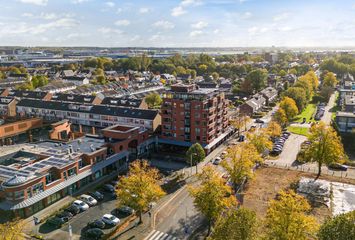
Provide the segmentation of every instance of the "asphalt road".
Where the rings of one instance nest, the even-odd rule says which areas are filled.
[[[188,239],[188,237],[192,232],[195,229],[201,224],[203,220],[203,216],[196,210],[193,204],[193,200],[190,195],[186,187],[184,187],[164,208],[156,217],[156,230],[166,233],[179,239]]]

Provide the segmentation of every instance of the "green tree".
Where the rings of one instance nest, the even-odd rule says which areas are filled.
[[[250,83],[251,87],[252,90],[257,92],[261,90],[266,87],[266,82],[268,75],[266,70],[264,69],[257,69],[248,73],[248,74],[245,79],[245,81]],[[251,94],[250,89],[249,92],[247,92]]]
[[[286,115],[288,121],[292,120],[298,113],[299,112],[295,101],[292,98],[288,97],[284,97],[282,101],[280,103],[280,109],[284,110],[284,112]]]
[[[320,90],[320,94],[319,92],[320,96],[324,99],[324,101],[328,102],[330,98],[334,91],[334,87],[326,86],[322,86]]]
[[[122,176],[119,181],[117,186],[116,191],[118,202],[118,206],[128,206],[134,209],[139,217],[139,221],[142,222],[142,213],[147,210],[148,210],[150,203],[157,201],[160,198],[166,194],[162,189],[159,184],[160,175],[158,170],[149,166],[148,162],[145,160],[141,161],[137,160],[130,164],[129,171],[127,176]]]
[[[280,124],[280,125],[284,127],[288,123],[288,119],[285,111],[283,110],[285,109],[279,108],[275,113],[273,117],[273,120]]]
[[[160,108],[161,105],[163,100],[162,99],[158,93],[151,93],[145,97],[145,100],[149,108]]]
[[[242,183],[243,181],[253,177],[254,173],[252,169],[257,162],[261,162],[262,160],[256,148],[253,144],[244,142],[242,143],[228,148],[225,158],[221,163],[221,165],[226,171],[230,176],[233,188],[236,192],[238,185]]]
[[[200,64],[198,68],[199,74],[203,75],[203,74],[207,73],[208,66],[204,64],[201,64],[201,66]]]
[[[191,145],[187,152],[186,153],[186,160],[191,166],[194,165],[196,166],[196,174],[198,171],[198,163],[202,162],[205,158],[206,156],[205,152],[203,148],[199,143],[194,143],[196,144]]]
[[[294,68],[293,68],[289,70],[289,74],[297,75],[297,70]]]
[[[321,169],[323,164],[327,164],[328,165],[333,163],[340,162],[344,161],[346,156],[344,152],[343,146],[339,137],[334,129],[330,126],[325,125],[322,121],[320,123],[311,127],[310,132],[309,140],[311,143],[307,149],[305,153],[305,159],[309,162],[313,162],[317,163],[318,167],[318,173],[316,179],[320,177],[321,173]]]
[[[355,239],[355,212],[353,209],[353,211],[343,214],[338,215],[332,218],[328,218],[321,226],[318,235],[319,240],[351,240]]]
[[[275,200],[271,200],[269,204],[266,217],[266,239],[275,240],[303,240],[314,239],[318,226],[315,218],[307,214],[311,211],[311,207],[306,199],[302,196],[298,195],[292,190],[287,192],[283,191],[280,192]]]
[[[286,71],[282,69],[281,71],[280,69],[279,76],[284,77],[288,74],[287,73]]]
[[[243,207],[238,209],[229,209],[222,214],[220,216],[216,222],[211,235],[208,240],[256,240],[256,231],[257,225],[256,216],[255,212]]]
[[[193,79],[195,79],[197,74],[196,70],[192,69],[190,72],[192,80]]]
[[[303,89],[307,100],[310,100],[312,95],[313,95],[313,91],[312,82],[304,75],[303,77],[302,75],[294,85],[294,87],[298,87]]]
[[[197,210],[201,212],[205,217],[208,223],[208,236],[210,233],[212,224],[215,222],[220,215],[222,211],[228,208],[236,207],[237,203],[236,199],[232,194],[232,189],[226,185],[224,181],[212,166],[205,166],[202,171],[198,176],[200,183],[198,186],[189,186],[189,192],[193,199],[194,204]]]
[[[333,88],[337,85],[338,81],[334,73],[332,72],[328,72],[324,77],[323,82],[323,86],[326,87],[333,87]]]
[[[287,89],[287,90],[284,94],[284,96],[291,98],[295,101],[298,109],[298,111],[302,111],[306,105],[307,103],[307,97],[304,89],[299,87],[291,87]]]
[[[213,72],[212,75],[213,80],[216,82],[219,78],[219,74],[217,72]]]

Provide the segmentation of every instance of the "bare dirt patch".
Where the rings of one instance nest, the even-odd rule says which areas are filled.
[[[255,178],[249,182],[245,190],[244,194],[243,205],[247,208],[251,209],[255,211],[257,215],[257,217],[261,219],[265,217],[268,205],[269,200],[274,199],[276,195],[280,190],[289,188],[300,180],[301,177],[315,178],[315,174],[301,172],[284,169],[281,169],[269,167],[264,167],[257,170],[256,173]],[[313,208],[312,214],[317,218],[320,223],[323,222],[326,217],[331,216],[331,210],[324,206],[318,206]],[[327,176],[322,176],[321,179],[330,181],[347,183],[351,184],[355,184],[355,180],[349,179],[343,179],[335,177]]]

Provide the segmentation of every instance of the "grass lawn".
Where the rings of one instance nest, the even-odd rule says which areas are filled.
[[[309,128],[302,127],[290,126],[286,129],[292,133],[305,136],[308,137],[309,135]]]
[[[307,118],[306,119],[307,124],[309,121],[314,122],[315,122],[313,116],[316,110],[316,104],[309,103],[306,108],[298,115],[293,119],[293,122],[296,122],[301,123],[303,120],[303,118]],[[312,117],[312,120],[309,119]]]

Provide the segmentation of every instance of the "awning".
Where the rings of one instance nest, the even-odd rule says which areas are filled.
[[[0,203],[0,208],[4,210],[13,210],[25,208],[30,206],[63,189],[64,189],[86,177],[89,176],[97,171],[102,169],[107,166],[123,158],[128,156],[128,150],[120,153],[107,158],[107,159],[96,164],[91,168],[87,171],[71,177],[57,185],[36,195],[21,202],[17,203],[12,202],[7,200]]]

